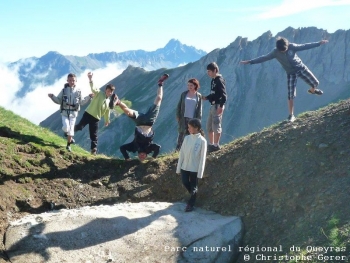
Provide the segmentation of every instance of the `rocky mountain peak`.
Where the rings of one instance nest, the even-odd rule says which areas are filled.
[[[39,58],[24,59],[10,64],[9,66],[13,68],[17,68],[20,78],[23,83],[23,88],[16,94],[22,98],[26,93],[34,89],[37,83],[45,83],[45,85],[52,85],[56,80],[70,72],[72,72],[78,75],[87,69],[92,70],[106,67],[109,64],[118,64],[118,67],[125,68],[129,65],[140,67],[150,70],[161,68],[174,68],[181,64],[186,64],[198,60],[207,53],[190,46],[183,45],[178,39],[171,39],[165,47],[149,52],[142,50],[133,50],[118,53],[114,52],[92,53],[86,56],[79,57],[71,55],[67,56],[63,55],[56,51],[51,51]]]
[[[183,46],[183,44],[177,39],[171,39],[165,46],[164,48],[167,49],[172,49]]]

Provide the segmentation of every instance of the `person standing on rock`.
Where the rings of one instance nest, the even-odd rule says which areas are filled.
[[[110,121],[109,116],[110,118],[109,105],[110,101],[109,98],[113,93],[115,89],[114,84],[107,84],[105,90],[100,90],[94,87],[92,79],[93,73],[89,72],[88,75],[91,91],[93,92],[94,96],[90,104],[86,109],[79,123],[75,126],[74,130],[79,131],[83,129],[88,123],[89,127],[89,131],[91,142],[91,154],[96,155],[97,151],[98,131],[98,124],[101,118],[104,117],[105,127],[109,125]]]
[[[199,81],[193,77],[192,79],[188,80],[187,85],[188,90],[183,92],[178,103],[176,111],[176,119],[178,123],[178,137],[177,142],[176,151],[179,151],[183,142],[185,135],[189,135],[188,128],[188,121],[193,118],[201,119],[202,115],[202,105],[201,94],[197,91],[200,87]]]
[[[226,88],[226,84],[224,79],[220,73],[219,75],[219,69],[218,65],[214,62],[207,65],[207,72],[208,76],[212,78],[211,83],[211,93],[207,96],[202,96],[202,100],[208,100],[211,105],[207,121],[207,128],[209,141],[208,152],[211,152],[220,150],[219,142],[221,137],[222,129],[222,120],[225,104],[227,99]]]
[[[204,173],[206,158],[207,146],[207,142],[204,137],[204,133],[201,127],[201,121],[195,118],[188,121],[188,130],[190,134],[185,137],[181,148],[179,154],[179,158],[176,170],[176,174],[181,174],[182,178],[182,182],[185,187],[191,195],[186,207],[185,212],[193,211],[196,198],[198,190],[198,178],[202,178]]]
[[[278,37],[276,43],[276,48],[269,53],[260,57],[249,60],[244,60],[239,63],[244,64],[255,64],[262,63],[269,60],[273,59],[277,59],[287,73],[288,93],[288,105],[289,115],[287,120],[292,123],[295,119],[294,112],[294,99],[296,96],[296,90],[297,78],[299,77],[307,83],[311,87],[308,91],[309,94],[322,95],[323,91],[317,88],[319,84],[318,80],[297,55],[296,52],[313,48],[328,43],[328,40],[322,40],[318,42],[309,43],[303,44],[298,44],[290,43],[287,39],[282,37]]]
[[[75,144],[75,140],[73,139],[74,133],[74,128],[77,116],[81,105],[84,105],[90,101],[94,94],[91,94],[82,99],[81,95],[81,91],[76,85],[77,80],[75,74],[69,73],[67,77],[67,82],[64,86],[60,93],[56,97],[53,93],[48,94],[52,101],[56,103],[56,104],[60,104],[60,108],[62,119],[62,129],[64,132],[64,136],[67,137],[67,144],[66,149],[71,153],[71,144]]]
[[[117,105],[123,110],[126,115],[134,121],[136,125],[134,133],[134,138],[132,142],[125,144],[120,147],[120,150],[126,161],[130,160],[129,152],[138,152],[138,157],[140,161],[144,161],[146,159],[147,155],[153,152],[152,157],[155,158],[158,156],[161,146],[153,142],[153,140],[155,133],[152,127],[154,124],[158,116],[163,96],[163,83],[169,76],[168,74],[164,74],[158,81],[158,86],[157,93],[156,97],[152,106],[150,106],[146,113],[142,113],[138,111],[131,109],[124,103],[114,94],[111,99],[109,107],[112,109]]]

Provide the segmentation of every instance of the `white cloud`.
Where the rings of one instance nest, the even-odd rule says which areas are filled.
[[[267,11],[257,15],[258,18],[263,19],[268,19],[287,16],[318,8],[332,6],[337,6],[350,5],[350,0],[320,0],[316,1],[294,0],[285,0],[278,6],[276,6],[272,8]]]
[[[125,68],[125,66],[120,64],[115,63],[113,64],[109,64],[104,68],[99,69],[92,71],[93,73],[93,78],[95,85],[100,86],[102,86],[106,84],[111,80],[120,75]],[[87,71],[83,72],[79,78],[88,83],[87,73],[92,70],[85,70]],[[88,85],[87,90],[91,91]]]
[[[49,92],[58,95],[66,81],[66,76],[60,78],[57,82],[50,86],[34,85],[34,90],[26,94],[22,99],[15,96],[16,92],[21,89],[22,84],[16,71],[8,69],[6,65],[0,65],[0,73],[3,82],[2,87],[2,96],[0,96],[0,105],[6,109],[10,110],[24,118],[25,118],[36,124],[38,124],[59,109],[59,105],[52,102],[52,101],[48,96]],[[116,77],[124,70],[119,64],[109,64],[107,67],[93,71],[94,75],[93,77],[95,85],[99,87]],[[91,70],[87,70],[77,77],[78,80],[77,85],[82,89],[82,96],[86,96],[91,92],[88,82],[87,73]]]
[[[5,64],[0,64],[0,75],[2,79],[2,86],[1,91],[2,95],[0,97],[0,106],[7,108],[11,105],[15,97],[16,92],[20,90],[22,86],[22,84],[20,81],[16,72],[9,69],[8,68]]]
[[[176,67],[179,67],[184,66],[188,64],[187,62],[183,62],[185,63],[181,63]]]
[[[17,62],[18,63],[17,66],[18,67],[21,65],[19,64],[23,64],[27,66],[25,69],[26,74],[27,73],[29,72],[36,66],[37,62],[37,61],[31,58],[25,58],[27,59],[22,59]]]

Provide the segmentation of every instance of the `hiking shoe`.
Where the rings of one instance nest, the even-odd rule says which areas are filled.
[[[162,76],[158,81],[158,86],[162,86],[164,81],[169,77],[169,74],[163,74]]]
[[[70,143],[71,144],[75,144],[75,141],[72,137]]]
[[[220,145],[214,146],[216,145],[210,145],[211,149],[210,153],[211,152],[219,151],[221,149]]]
[[[213,149],[214,145],[208,144],[207,147],[207,152],[209,153],[213,151]]]
[[[323,91],[319,89],[315,89],[313,93],[309,88],[308,92],[309,94],[322,95],[323,93]]]
[[[97,150],[98,149],[95,148],[91,149],[91,153],[92,155],[96,155],[97,154]]]
[[[66,148],[70,153],[72,151],[70,146],[68,145],[67,144]]]
[[[289,123],[290,122],[294,122],[295,120],[295,116],[293,115],[289,115],[287,119]]]
[[[190,212],[194,210],[194,207],[192,205],[188,204],[187,205],[185,209],[185,212]]]

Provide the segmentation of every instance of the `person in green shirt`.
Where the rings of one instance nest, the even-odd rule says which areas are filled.
[[[110,100],[109,98],[114,92],[115,88],[113,84],[107,84],[105,90],[100,90],[94,87],[92,79],[93,73],[89,71],[88,76],[91,90],[94,95],[91,102],[85,111],[79,123],[75,126],[74,131],[79,131],[83,129],[88,123],[89,127],[89,131],[91,142],[91,153],[96,155],[97,151],[97,146],[98,136],[97,138],[98,130],[98,124],[101,118],[104,117],[105,127],[109,125],[110,121],[109,114],[110,116],[109,105]]]

